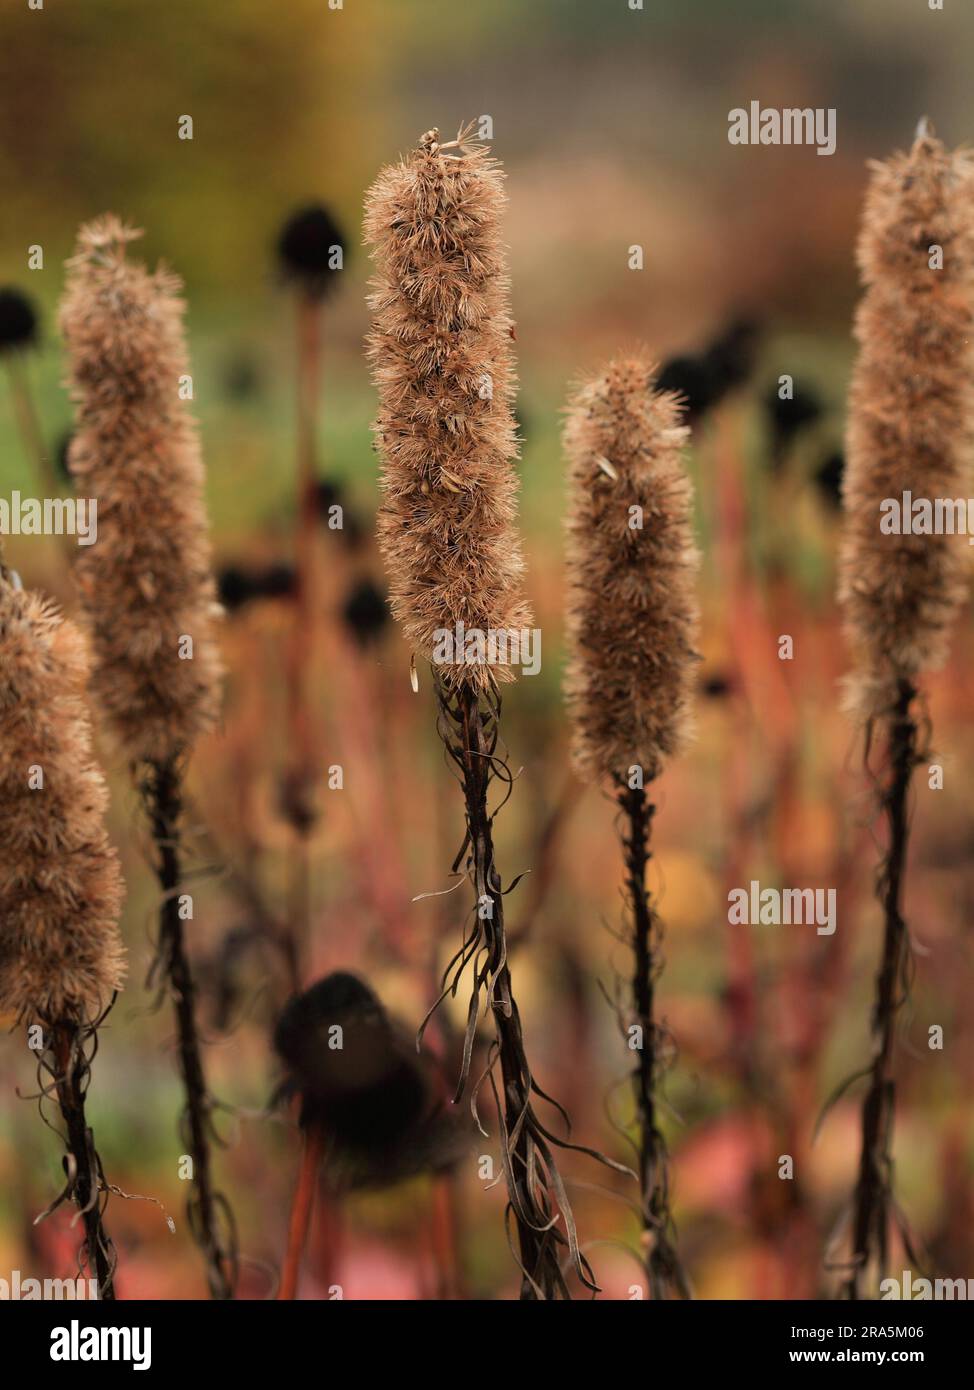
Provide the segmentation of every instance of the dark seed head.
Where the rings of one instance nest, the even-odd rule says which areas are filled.
[[[292,597],[296,590],[296,576],[294,566],[284,563],[275,563],[257,574],[254,579],[256,596],[271,599]]]
[[[277,247],[278,256],[285,278],[300,285],[307,293],[321,299],[334,291],[339,283],[339,267],[345,255],[345,239],[328,210],[323,205],[310,205],[296,212],[285,222],[279,237]]]
[[[251,572],[235,565],[227,565],[218,570],[218,587],[220,602],[227,612],[237,611],[255,596],[254,578]]]
[[[676,391],[683,399],[683,419],[691,426],[701,419],[717,398],[717,383],[713,369],[705,358],[688,355],[673,357],[662,365],[655,387],[660,391]]]
[[[827,456],[819,467],[815,475],[815,482],[824,500],[831,506],[838,510],[842,505],[842,485],[845,469],[845,458],[841,452],[835,451]]]
[[[363,648],[379,638],[389,619],[389,608],[385,597],[371,579],[367,578],[356,582],[346,598],[342,612],[344,623],[355,639]]]
[[[795,384],[791,398],[781,399],[778,385],[774,383],[767,393],[764,404],[771,428],[773,461],[780,462],[785,452],[798,435],[810,425],[816,422],[823,414],[823,405],[817,393],[809,388]]]
[[[0,288],[0,353],[32,347],[37,343],[38,325],[37,314],[29,298],[18,289],[12,287]]]

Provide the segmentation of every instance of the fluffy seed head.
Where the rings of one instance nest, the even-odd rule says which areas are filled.
[[[454,631],[458,623],[488,635],[527,627],[531,619],[522,593],[523,563],[515,525],[517,483],[512,464],[517,449],[512,404],[515,385],[509,291],[499,227],[504,201],[502,170],[483,148],[460,144],[455,152],[446,153],[432,131],[407,159],[382,171],[366,198],[365,233],[375,265],[368,350],[381,403],[375,429],[383,464],[378,536],[389,575],[391,608],[416,654],[432,660],[439,630]],[[508,664],[461,663],[439,667],[446,684],[484,689],[492,679],[513,679]]]
[[[911,492],[914,499],[966,498],[969,492],[974,256],[971,225],[971,167],[966,155],[949,153],[929,132],[919,135],[910,152],[873,165],[857,254],[865,289],[854,326],[859,349],[850,392],[846,471],[843,484],[845,519],[840,558],[839,593],[854,669],[848,683],[848,703],[854,715],[866,721],[891,710],[900,683],[943,664],[950,628],[966,592],[967,546],[957,536],[885,534],[880,529],[882,502]],[[943,250],[943,269],[932,268],[938,246]]]
[[[93,638],[96,663],[92,691],[131,760],[162,762],[182,754],[218,717],[221,666],[214,631],[218,613],[203,495],[203,470],[195,424],[180,397],[181,379],[189,376],[179,281],[162,267],[154,273],[126,258],[126,244],[139,234],[108,215],[80,229],[77,255],[70,262],[60,318],[70,358],[70,384],[76,407],[76,428],[68,461],[79,495],[97,500],[97,541],[80,549],[74,571],[80,598]]]
[[[665,758],[678,750],[687,731],[696,656],[698,606],[695,585],[699,558],[692,535],[692,488],[679,459],[689,430],[679,425],[681,409],[678,395],[654,391],[655,368],[646,355],[617,358],[600,374],[582,384],[570,399],[564,438],[569,461],[567,568],[569,663],[565,690],[573,725],[573,758],[577,772],[586,780],[627,779],[630,767],[640,766],[645,782],[659,775]]]
[[[83,637],[50,603],[0,577],[0,1011],[49,1021],[98,1012],[122,982],[125,961],[117,927],[123,891],[116,851],[109,844],[104,823],[108,790],[92,758],[90,723],[83,696],[89,665]]]

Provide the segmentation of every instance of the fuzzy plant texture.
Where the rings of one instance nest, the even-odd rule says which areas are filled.
[[[845,518],[840,557],[839,594],[854,669],[846,685],[849,710],[864,723],[891,712],[902,683],[941,666],[946,658],[950,629],[967,590],[968,546],[956,536],[882,533],[880,507],[885,499],[968,498],[972,413],[974,242],[972,164],[965,152],[951,153],[930,133],[922,132],[909,152],[873,165],[858,246],[858,260],[865,289],[854,326],[859,349],[850,391],[846,473],[843,487]]]
[[[512,406],[515,387],[509,290],[500,226],[505,200],[502,171],[485,148],[463,144],[445,150],[431,131],[408,157],[382,171],[367,196],[364,231],[374,262],[368,352],[381,403],[374,431],[383,463],[378,535],[389,577],[391,609],[415,655],[434,660],[438,631],[455,632],[458,624],[489,636],[525,627],[532,621],[522,590],[524,565],[515,525],[517,481],[513,463],[518,448]],[[472,659],[438,666],[446,686],[479,689],[514,677],[503,638],[497,643],[498,661]]]
[[[140,234],[110,214],[81,228],[76,255],[70,260],[60,319],[69,354],[71,392],[78,421],[68,460],[78,494],[97,500],[97,542],[80,550],[74,571],[81,603],[92,634],[96,661],[92,692],[131,761],[161,764],[179,757],[216,721],[219,709],[221,666],[214,629],[220,613],[211,566],[211,549],[203,496],[204,474],[196,426],[180,393],[189,377],[179,280],[162,267],[153,273],[126,257],[127,244]]]
[[[563,440],[569,461],[569,497],[567,521],[567,627],[569,648],[566,693],[573,729],[573,760],[577,773],[587,781],[627,782],[632,767],[639,767],[647,783],[658,775],[666,758],[678,751],[687,733],[697,657],[695,648],[699,619],[696,585],[699,559],[693,536],[692,488],[680,459],[689,431],[682,425],[679,395],[654,391],[656,370],[649,356],[638,353],[614,359],[601,373],[583,382],[570,398]]]
[[[117,925],[124,893],[116,850],[109,843],[104,821],[109,793],[92,756],[91,728],[84,693],[90,667],[84,637],[50,602],[0,577],[0,1012],[35,1020],[87,1019],[96,1016],[122,984],[125,958]]]

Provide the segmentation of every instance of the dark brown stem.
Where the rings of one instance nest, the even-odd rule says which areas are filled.
[[[89,1069],[84,1043],[91,1032],[73,1020],[63,1019],[53,1024],[51,1046],[54,1063],[57,1098],[66,1128],[66,1142],[72,1170],[68,1175],[71,1195],[82,1217],[86,1235],[80,1262],[96,1277],[99,1300],[115,1300],[114,1277],[117,1260],[114,1246],[104,1226],[103,1216],[108,1196],[92,1134],[84,1115]]]
[[[180,832],[181,802],[180,773],[174,762],[152,765],[147,786],[153,837],[158,854],[156,870],[163,895],[160,910],[160,928],[156,968],[160,969],[174,1003],[180,1069],[185,1092],[184,1132],[193,1166],[192,1192],[186,1208],[193,1236],[203,1253],[211,1297],[218,1299],[232,1299],[237,1273],[232,1216],[225,1198],[213,1189],[211,1171],[211,1101],[206,1084],[196,1023],[195,986],[186,950],[180,908]]]
[[[538,1119],[532,1104],[532,1094],[542,1095],[533,1080],[525,1052],[521,1023],[508,968],[501,881],[495,865],[488,788],[499,767],[507,770],[496,751],[499,705],[490,694],[480,697],[468,687],[454,693],[438,683],[441,737],[459,772],[465,796],[467,834],[458,861],[466,854],[467,869],[476,893],[475,924],[465,941],[454,984],[467,963],[474,962],[474,977],[458,1096],[465,1090],[481,998],[486,997],[496,1028],[486,1075],[494,1085],[494,1066],[500,1062],[502,1094],[497,1097],[502,1133],[504,1170],[509,1196],[508,1213],[515,1225],[521,1277],[521,1300],[557,1300],[571,1297],[560,1260],[565,1252],[584,1286],[598,1292],[586,1260],[579,1250],[572,1211],[552,1153],[552,1147],[577,1147],[551,1135]]]
[[[903,882],[907,856],[909,826],[908,799],[913,770],[917,762],[918,727],[910,709],[917,690],[910,682],[901,681],[896,705],[890,716],[888,736],[889,767],[881,803],[889,828],[889,845],[876,887],[884,912],[884,938],[872,1020],[875,1050],[862,1111],[862,1147],[854,1201],[852,1269],[843,1291],[845,1297],[854,1301],[862,1297],[864,1282],[871,1265],[876,1267],[880,1281],[884,1277],[887,1263],[889,1220],[892,1197],[892,1162],[891,1147],[895,1102],[895,1085],[893,1059],[896,1022],[905,998],[905,973],[908,961],[908,936],[902,912]]]
[[[660,966],[658,951],[659,923],[651,904],[646,883],[652,817],[656,808],[649,802],[645,789],[624,787],[617,797],[627,820],[623,838],[633,954],[632,1019],[639,1031],[636,1066],[633,1075],[639,1133],[639,1161],[646,1268],[652,1300],[665,1299],[672,1293],[689,1298],[689,1288],[671,1237],[666,1145],[657,1123],[657,1084],[663,1065],[661,1054],[662,1031],[656,1023],[654,1009],[655,980]]]

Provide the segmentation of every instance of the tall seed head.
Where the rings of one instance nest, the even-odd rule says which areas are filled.
[[[45,599],[14,588],[5,575],[0,577],[0,1011],[51,1021],[98,1012],[123,981],[124,959],[117,923],[124,892],[116,853],[109,843],[104,823],[108,796],[105,783],[91,756],[91,727],[83,696],[89,664],[82,634]]]
[[[569,662],[565,689],[573,725],[573,758],[577,772],[587,780],[627,780],[630,767],[639,766],[646,782],[659,775],[665,758],[678,750],[687,731],[699,617],[695,585],[699,559],[692,535],[692,489],[679,458],[689,431],[680,425],[680,397],[654,391],[655,368],[648,356],[634,355],[613,360],[604,372],[583,383],[570,399],[564,438],[570,465],[567,556]]]
[[[974,256],[970,163],[966,155],[948,152],[930,133],[922,133],[909,152],[873,165],[858,247],[859,266],[866,289],[854,323],[859,352],[850,390],[846,472],[843,489],[845,520],[840,556],[839,597],[855,666],[848,684],[849,707],[864,721],[890,711],[896,701],[899,683],[943,664],[951,626],[966,591],[967,547],[950,535],[883,534],[880,504],[910,491],[914,498],[967,498],[969,490]],[[936,269],[937,249],[942,247],[943,269]]]
[[[211,552],[203,496],[204,475],[195,423],[179,394],[189,372],[179,280],[162,267],[151,275],[142,264],[126,260],[126,244],[140,234],[108,215],[80,229],[77,254],[70,262],[60,318],[70,357],[70,383],[78,420],[68,459],[79,495],[97,500],[97,541],[79,550],[75,573],[80,599],[93,636],[96,664],[92,688],[130,759],[160,762],[180,756],[218,717],[221,668],[214,629],[219,612],[211,570]]]
[[[367,348],[381,402],[375,429],[383,464],[378,536],[389,574],[391,607],[415,653],[433,660],[437,629],[453,632],[457,624],[485,633],[524,628],[531,620],[522,591],[524,567],[515,525],[517,483],[512,464],[517,448],[511,405],[515,387],[509,290],[499,226],[505,200],[502,171],[484,149],[459,145],[457,154],[446,154],[431,131],[407,159],[382,171],[366,198],[365,233],[376,268],[370,301],[373,317]],[[487,663],[441,667],[447,684],[484,689],[492,676]],[[509,665],[493,666],[494,678],[513,679]]]

